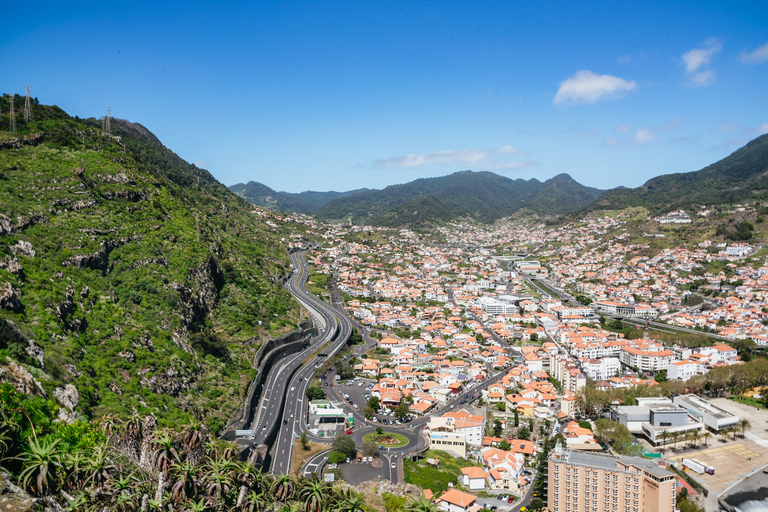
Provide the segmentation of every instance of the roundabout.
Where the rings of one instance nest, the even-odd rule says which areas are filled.
[[[363,442],[370,442],[374,444],[388,448],[399,448],[407,446],[410,442],[408,438],[402,434],[384,431],[380,434],[376,432],[367,433],[363,437]]]

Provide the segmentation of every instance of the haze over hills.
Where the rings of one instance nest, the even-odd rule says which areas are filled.
[[[210,173],[180,159],[142,125],[111,119],[111,135],[102,131],[101,120],[73,118],[57,107],[33,104],[33,123],[27,123],[17,113],[18,135],[0,131],[0,365],[6,365],[5,356],[31,366],[47,391],[72,382],[80,392],[79,413],[155,414],[163,425],[190,418],[194,412],[216,429],[238,405],[253,376],[250,361],[259,339],[294,327],[299,313],[280,281],[287,272],[287,257],[280,233],[251,213],[252,207],[214,179]],[[8,101],[0,97],[2,126],[8,126]],[[5,367],[4,380],[15,373]]]
[[[698,205],[716,205],[768,199],[768,133],[753,140],[727,157],[698,171],[662,175],[649,180],[643,185],[634,189],[622,188],[609,191],[587,207],[586,211],[609,209],[620,209],[636,206],[644,206],[654,215],[677,209]]]
[[[584,207],[605,192],[580,185],[567,174],[561,174],[542,183],[536,179],[527,180],[521,179],[514,180],[489,172],[462,171],[443,177],[419,179],[409,183],[391,186],[381,190],[366,190],[341,193],[332,192],[324,193],[307,192],[291,195],[315,198],[314,205],[318,205],[314,212],[322,220],[340,220],[386,226],[424,229],[450,221],[467,217],[486,223],[508,216],[524,208],[534,212],[549,215],[569,212]],[[303,211],[287,207],[289,199],[263,185],[252,182],[248,186],[238,185],[230,187],[234,192],[255,204],[266,205],[265,197],[270,196],[276,208],[283,204],[287,210]],[[312,213],[306,206],[304,212]]]
[[[339,197],[343,197],[367,190],[368,189],[360,189],[344,192],[338,192],[332,191],[326,192],[306,191],[299,193],[278,192],[259,182],[250,181],[246,184],[240,183],[230,186],[230,190],[247,201],[255,205],[275,209],[281,211],[289,211],[308,214],[314,214],[317,210],[328,202]]]

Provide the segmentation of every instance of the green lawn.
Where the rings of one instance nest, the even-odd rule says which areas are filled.
[[[396,448],[405,446],[409,443],[407,438],[403,435],[392,432],[384,431],[381,437],[388,436],[394,437],[400,442],[396,444],[383,444],[384,448]],[[378,445],[382,445],[382,444],[378,439],[379,435],[374,432],[365,435],[363,439],[366,442],[370,442]]]
[[[438,468],[426,465],[423,458],[420,462],[413,462],[408,459],[403,459],[404,467],[405,482],[414,484],[419,486],[423,489],[431,489],[437,497],[444,491],[448,489],[448,484],[452,482],[455,486],[461,473],[461,468],[471,466],[481,466],[477,463],[463,458],[454,457],[444,451],[432,450],[426,452],[426,458],[435,458],[441,460]]]

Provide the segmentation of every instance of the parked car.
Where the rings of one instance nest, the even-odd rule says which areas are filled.
[[[353,432],[353,430],[346,430],[344,433],[347,435],[351,435]]]
[[[396,463],[392,463],[391,466],[392,469],[396,469],[397,466]]]

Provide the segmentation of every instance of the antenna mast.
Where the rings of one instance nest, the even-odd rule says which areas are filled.
[[[27,123],[32,122],[32,112],[30,96],[30,89],[28,83],[26,86],[26,95],[24,111],[24,118]]]
[[[15,96],[12,92],[9,96],[10,104],[10,130],[12,133],[16,133],[16,123],[14,105],[14,96]]]

